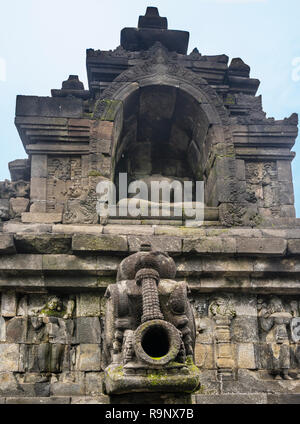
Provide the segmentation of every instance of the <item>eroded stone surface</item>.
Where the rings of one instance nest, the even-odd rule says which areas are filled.
[[[101,252],[105,251],[114,252],[127,252],[128,250],[127,238],[125,236],[107,235],[101,235],[97,236],[89,235],[74,235],[73,237],[72,248],[74,252],[79,252],[83,251],[92,252]]]
[[[16,252],[13,236],[5,234],[1,234],[0,232],[0,254],[12,254]]]

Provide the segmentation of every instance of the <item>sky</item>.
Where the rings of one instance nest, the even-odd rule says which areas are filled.
[[[138,15],[144,15],[147,6],[159,7],[160,15],[168,18],[169,28],[190,31],[189,53],[195,46],[204,55],[227,54],[229,58],[240,57],[251,67],[251,77],[260,79],[261,83],[258,94],[262,94],[264,109],[269,117],[280,119],[290,116],[294,112],[300,113],[300,0],[151,0],[114,0],[110,2],[101,0],[0,0],[1,9],[0,20],[0,180],[9,179],[8,162],[16,159],[25,158],[26,154],[14,124],[16,94],[26,95],[49,96],[51,88],[61,88],[62,81],[67,79],[70,74],[78,74],[82,82],[87,86],[85,61],[87,48],[107,50],[116,48],[120,43],[120,30],[125,27],[137,27]],[[298,136],[294,149],[297,155],[293,162],[294,190],[295,194],[297,217],[300,217],[300,141]]]

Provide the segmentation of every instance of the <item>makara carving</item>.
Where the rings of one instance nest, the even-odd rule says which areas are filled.
[[[175,281],[176,267],[173,259],[164,253],[151,250],[150,246],[145,244],[140,252],[132,255],[122,261],[118,269],[117,283],[109,286],[106,293],[107,305],[105,325],[104,350],[103,354],[106,367],[104,381],[106,393],[111,394],[119,394],[132,391],[157,392],[161,391],[172,392],[193,392],[199,385],[199,373],[194,364],[195,325],[193,313],[187,297],[188,288],[185,283]]]

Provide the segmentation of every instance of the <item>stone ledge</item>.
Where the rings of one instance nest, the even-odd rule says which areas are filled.
[[[6,400],[5,404],[70,404],[72,398],[68,397],[43,397],[34,397],[30,398],[26,397],[19,397],[21,398],[15,397],[9,397],[4,400]],[[1,404],[1,399],[0,402]]]
[[[49,254],[53,254],[57,253],[64,254],[71,252],[72,241],[72,237],[70,235],[60,234],[48,234],[18,234],[14,236],[15,243],[18,253],[29,253],[42,254],[40,253]]]
[[[35,233],[33,234],[40,233],[51,233],[52,231],[52,226],[47,224],[24,224],[17,222],[5,222],[3,225],[3,232],[6,233]]]
[[[77,235],[77,234],[73,236],[72,246],[72,250],[76,253],[93,252],[128,252],[128,244],[127,237],[123,236],[109,235],[101,235],[97,236],[93,235]]]
[[[22,213],[21,217],[22,221],[22,223],[34,223],[38,224],[42,223],[47,224],[61,223],[62,221],[62,213],[37,213],[29,212],[27,213]]]
[[[92,397],[89,396],[81,397],[72,397],[71,400],[71,404],[109,404],[109,397],[104,395],[100,396]]]
[[[150,225],[127,225],[109,224],[104,227],[103,232],[104,234],[135,235],[137,236],[142,235],[154,235],[154,227]]]
[[[195,403],[198,404],[267,404],[267,395],[262,393],[252,393],[250,394],[238,393],[236,394],[231,394],[201,395],[195,395]]]
[[[285,254],[287,247],[287,241],[283,239],[277,238],[237,238],[237,254],[243,254],[259,256],[263,255],[274,256],[282,256]]]
[[[218,253],[231,254],[236,253],[236,239],[232,238],[205,237],[202,238],[184,239],[182,251],[188,253],[198,253],[205,254]]]
[[[155,236],[128,236],[129,252],[137,252],[140,250],[141,244],[146,242],[151,243],[153,250],[158,250],[172,254],[177,253],[181,253],[182,249],[182,239],[177,237]]]
[[[103,226],[99,225],[82,225],[62,224],[57,224],[52,226],[52,231],[53,233],[66,234],[102,234],[103,232]]]
[[[121,258],[113,255],[99,255],[79,256],[67,254],[18,254],[14,255],[4,255],[0,256],[0,275],[12,271],[17,275],[18,271],[28,274],[30,273],[35,274],[49,271],[51,272],[62,273],[68,271],[74,271],[74,275],[78,273],[82,273],[96,275],[110,275],[115,273]],[[255,276],[262,277],[264,273],[277,273],[289,275],[300,272],[300,263],[293,258],[262,258],[226,257],[200,256],[196,257],[176,257],[177,271],[177,277],[192,276],[201,276],[203,273],[215,275],[241,276]]]
[[[267,403],[270,404],[300,404],[300,394],[271,394],[273,395],[268,394],[267,397]]]

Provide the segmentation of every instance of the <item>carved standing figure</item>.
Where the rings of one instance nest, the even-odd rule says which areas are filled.
[[[281,299],[277,297],[272,297],[270,300],[269,305],[261,308],[259,313],[260,317],[260,323],[262,330],[266,333],[265,338],[272,360],[272,365],[271,374],[274,375],[276,380],[280,380],[282,378],[286,380],[293,379],[289,376],[290,360],[290,342],[288,333],[288,329],[292,316],[290,312],[285,311]]]

